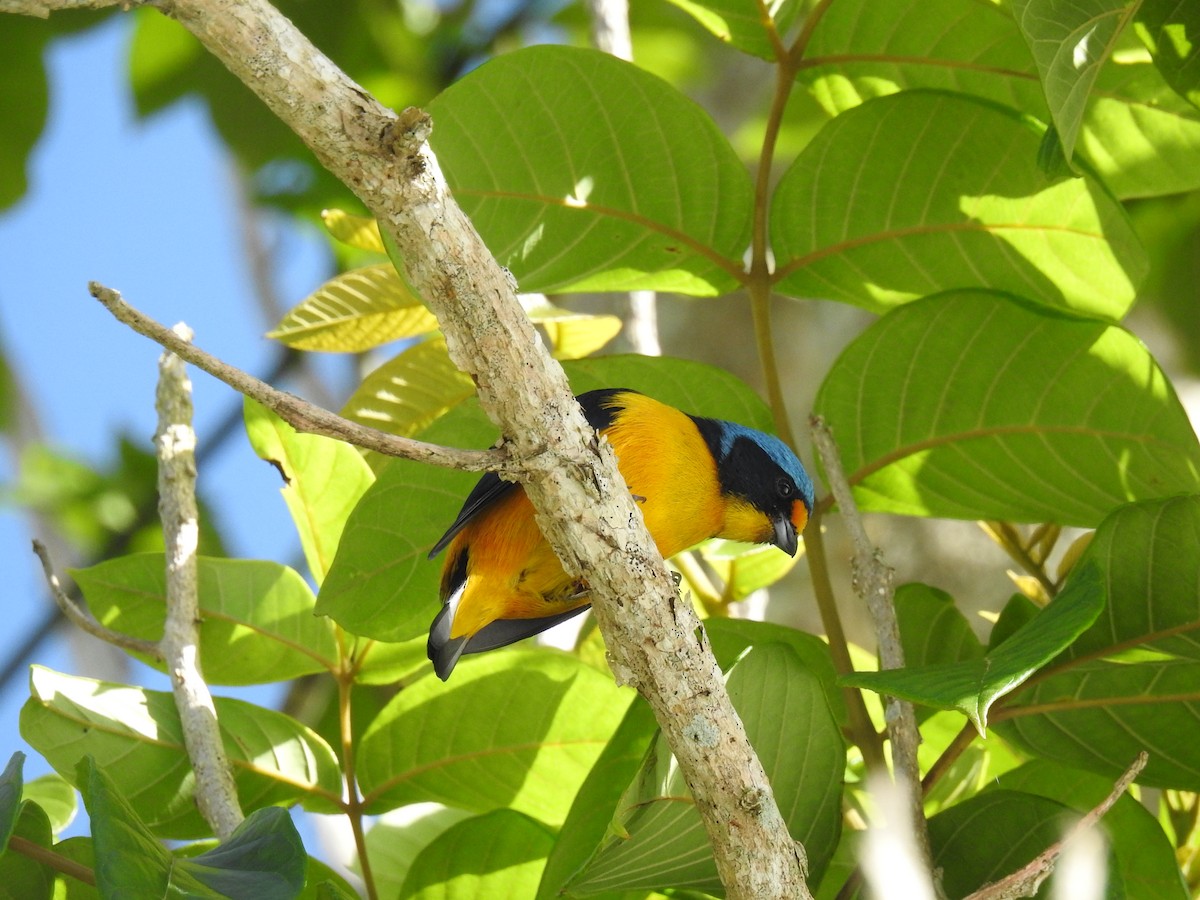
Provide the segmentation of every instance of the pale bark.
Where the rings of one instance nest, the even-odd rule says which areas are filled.
[[[163,0],[152,5],[179,21],[306,142],[321,163],[358,196],[406,259],[406,279],[438,318],[454,362],[476,380],[481,406],[498,426],[546,535],[568,572],[588,580],[598,621],[618,679],[635,686],[650,703],[677,758],[704,821],[727,895],[736,898],[808,897],[798,853],[778,809],[761,766],[734,711],[690,603],[680,600],[606,443],[598,443],[573,398],[560,367],[544,349],[518,303],[512,278],[494,261],[451,195],[427,140],[432,124],[423,112],[410,109],[397,116],[356,85],[264,0]],[[0,11],[37,12],[57,7],[43,0],[0,0]],[[79,6],[79,0],[62,0],[61,7]]]

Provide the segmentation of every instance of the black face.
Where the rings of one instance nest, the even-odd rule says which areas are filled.
[[[781,468],[759,444],[746,437],[739,437],[733,442],[724,458],[720,460],[718,468],[722,489],[725,493],[741,497],[773,519],[781,516],[790,520],[794,502],[801,498],[801,493],[793,478]]]

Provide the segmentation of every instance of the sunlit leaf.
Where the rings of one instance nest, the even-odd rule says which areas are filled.
[[[814,405],[831,426],[859,504],[868,509],[919,515],[1095,526],[1112,508],[1126,501],[1200,489],[1200,444],[1169,381],[1137,338],[1118,326],[1062,315],[989,292],[957,292],[935,296],[891,312],[851,343],[828,374]]]
[[[1091,177],[1049,179],[1036,164],[1042,133],[1014,111],[962,95],[931,91],[907,91],[866,102],[827,123],[781,179],[771,206],[771,232],[780,290],[796,297],[826,297],[881,311],[924,295],[952,289],[989,288],[1009,291],[1049,305],[1117,319],[1128,310],[1148,264],[1123,208]]]
[[[438,335],[409,347],[368,374],[345,404],[341,414],[355,421],[399,436],[411,436],[427,427],[439,416],[475,392],[471,378],[459,370],[450,359],[444,339]]]
[[[413,296],[390,263],[382,263],[341,273],[325,283],[288,313],[268,336],[297,349],[339,352],[360,352],[395,340],[427,334],[438,327],[436,319],[417,297]]]
[[[769,3],[756,0],[670,0],[677,6],[686,11],[719,39],[745,52],[773,61],[782,55],[790,29],[803,5],[802,0],[775,0]]]
[[[377,222],[371,217],[354,215],[340,209],[327,209],[322,211],[321,218],[326,230],[336,239],[350,246],[361,250],[383,254],[386,252]]]
[[[63,777],[74,779],[76,766],[86,754],[112,776],[118,790],[139,809],[148,826],[161,837],[197,837],[209,833],[195,806],[193,769],[185,751],[179,717],[172,694],[72,676],[35,666],[31,674],[31,698],[21,711],[21,734]],[[216,711],[243,808],[300,801],[329,812],[341,792],[341,772],[331,748],[314,733],[283,714],[230,698],[214,698]]]
[[[353,508],[375,477],[357,450],[348,444],[319,435],[301,434],[269,410],[247,397],[243,403],[247,434],[256,453],[277,468],[284,482],[281,492],[298,532],[310,572],[319,586],[334,558],[345,522]]]
[[[201,662],[206,679],[213,684],[257,684],[287,679],[336,669],[337,651],[330,625],[313,616],[314,600],[311,589],[296,571],[275,562],[202,557],[197,560],[199,599],[202,616],[199,629]],[[71,572],[97,618],[109,627],[144,640],[161,640],[166,611],[166,565],[163,553],[143,553],[110,559],[91,567]],[[161,669],[163,663],[148,661]]]
[[[436,126],[430,140],[455,195],[499,262],[511,270],[524,291],[653,289],[711,296],[731,290],[738,282],[750,233],[751,184],[747,171],[707,114],[659,78],[606,54],[581,48],[543,45],[494,57],[444,91],[428,107]]]
[[[530,897],[539,883],[546,856],[554,843],[554,833],[535,819],[509,809],[499,809],[454,824],[432,841],[416,858],[398,896],[404,900],[439,900],[455,896],[485,898]]]
[[[372,723],[360,742],[357,771],[368,811],[378,812],[415,802],[434,801],[482,812],[508,807],[555,826],[562,823],[574,794],[616,728],[634,694],[630,690],[617,688],[611,679],[565,654],[548,650],[512,650],[464,657],[446,684],[431,675],[414,682],[398,695]]]

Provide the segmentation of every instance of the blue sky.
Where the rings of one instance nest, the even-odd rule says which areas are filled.
[[[195,330],[197,344],[252,372],[262,372],[277,350],[262,336],[272,323],[264,321],[253,299],[236,219],[231,168],[199,102],[180,104],[146,122],[137,121],[125,80],[125,55],[132,19],[118,15],[99,28],[54,43],[47,58],[51,90],[50,119],[30,165],[30,191],[19,205],[0,215],[0,336],[8,358],[33,396],[44,434],[59,450],[103,466],[114,450],[113,433],[125,431],[149,450],[155,424],[153,401],[158,347],[115,322],[86,292],[89,279],[120,290],[129,302],[168,324],[184,319]],[[231,555],[295,562],[297,543],[279,492],[278,473],[256,458],[243,438],[229,441],[224,451],[200,472],[200,488],[218,513]],[[8,626],[1,656],[5,658],[44,612],[47,596],[30,545],[34,525],[13,508],[0,507],[0,569]],[[281,279],[276,289],[286,305],[296,303],[325,277],[331,259],[321,234],[288,229],[277,234]],[[25,749],[27,779],[49,768],[18,738],[17,717],[28,690],[22,678],[0,696],[0,758]],[[193,370],[199,441],[237,399],[232,390]],[[77,674],[95,675],[90,661],[70,654],[58,638],[35,653],[37,663]],[[0,485],[12,479],[15,461],[0,449]],[[137,676],[168,690],[165,678],[142,668]]]

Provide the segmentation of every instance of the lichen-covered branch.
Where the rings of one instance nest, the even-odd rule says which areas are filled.
[[[852,569],[855,590],[866,603],[875,628],[881,669],[902,669],[905,664],[894,603],[894,573],[867,534],[842,467],[839,453],[832,432],[821,417],[814,416],[810,422],[814,442],[821,459],[826,478],[855,548]],[[926,873],[933,883],[928,832],[923,810],[921,781],[917,756],[920,736],[912,703],[889,697],[884,708],[896,781],[902,785],[902,795],[908,799],[912,835]]]
[[[198,565],[199,521],[195,492],[196,470],[191,387],[183,361],[170,351],[160,356],[156,406],[158,421],[155,440],[158,468],[159,509],[166,551],[166,614],[160,646],[171,682],[187,753],[196,776],[195,795],[199,810],[219,840],[226,840],[244,819],[238,800],[236,787],[225,751],[213,701],[199,664],[199,598]],[[180,324],[173,331],[182,341],[190,340],[191,330]]]
[[[610,446],[595,440],[558,365],[543,347],[517,301],[510,277],[494,260],[451,195],[427,140],[432,124],[423,112],[409,109],[397,117],[346,76],[265,0],[160,0],[152,4],[181,23],[307,143],[321,163],[356,194],[396,245],[406,263],[405,278],[439,319],[453,361],[476,380],[481,406],[504,434],[512,458],[522,460],[523,480],[543,531],[569,573],[586,575],[615,672],[647,697],[676,756],[703,819],[728,897],[757,899],[807,897],[798,855],[760,764],[729,701],[720,672],[698,633],[700,626],[688,604],[678,602],[673,583],[617,468]],[[0,10],[23,11],[22,0],[0,0]],[[52,0],[28,0],[31,11],[52,8]]]
[[[476,451],[445,447],[385,433],[345,418],[272,386],[206,352],[127,303],[116,290],[92,282],[88,289],[117,320],[233,388],[269,408],[300,432],[324,435],[384,454],[470,471],[501,470],[509,457],[501,450]]]
[[[41,563],[46,580],[57,605],[66,619],[84,631],[109,644],[131,652],[142,654],[155,659],[161,659],[161,653],[156,642],[142,640],[113,630],[97,621],[91,614],[73,601],[62,588],[45,545],[34,539],[32,546]]]

